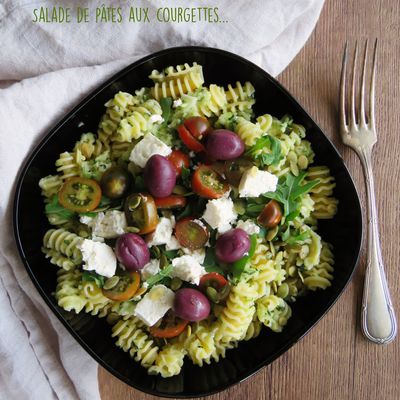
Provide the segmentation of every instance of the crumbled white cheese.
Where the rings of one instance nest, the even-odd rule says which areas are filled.
[[[202,217],[213,229],[217,229],[219,233],[223,233],[227,231],[231,228],[230,224],[236,220],[237,214],[234,209],[233,201],[230,198],[222,197],[218,199],[209,200],[206,206],[206,209]]]
[[[189,157],[192,158],[194,158],[196,155],[194,151],[190,151],[189,153]]]
[[[100,237],[108,239],[117,237],[125,233],[125,231],[127,224],[125,213],[120,211],[114,210],[110,210],[112,211],[100,212],[93,218],[85,216],[80,217],[80,222],[87,225],[92,229],[92,233],[93,237]]]
[[[259,170],[255,165],[244,172],[239,184],[239,197],[257,197],[262,194],[270,191],[274,192],[276,189],[278,181],[278,177],[266,171]]]
[[[84,270],[93,271],[103,276],[108,277],[112,277],[115,273],[117,265],[117,260],[115,255],[111,247],[104,243],[96,242],[88,239],[84,239],[81,243],[77,245],[82,254],[82,258],[84,262],[83,267]]]
[[[186,248],[182,247],[182,251],[187,255],[189,255],[195,259],[201,264],[203,264],[205,258],[206,252],[205,253],[205,248],[203,248],[195,250],[192,251]]]
[[[166,250],[177,250],[182,248],[180,247],[182,247],[177,239],[173,234],[170,239],[166,244]]]
[[[175,294],[172,290],[163,285],[156,285],[147,293],[146,293],[142,300],[137,303],[134,314],[148,326],[152,326],[165,315],[168,310],[172,308]]]
[[[155,122],[162,123],[164,120],[162,116],[157,114],[154,114],[150,116],[149,121],[152,123],[157,123]]]
[[[168,156],[172,151],[172,149],[159,139],[150,133],[147,133],[141,141],[137,144],[136,144],[131,153],[129,159],[131,161],[140,167],[144,168],[149,158],[154,155],[157,154],[164,156]]]
[[[176,108],[182,105],[182,101],[181,99],[177,99],[173,101],[172,107],[175,108]]]
[[[193,284],[198,285],[200,281],[201,276],[203,276],[206,272],[204,268],[203,268],[195,257],[189,255],[185,255],[174,259],[172,261],[173,268],[171,272],[171,277],[177,277],[183,280]]]
[[[148,247],[170,243],[173,231],[175,224],[175,220],[174,216],[169,217],[171,218],[165,217],[161,217],[156,227],[155,231],[148,235],[147,239],[147,243]]]
[[[236,228],[239,228],[243,230],[248,234],[250,235],[253,234],[258,234],[260,231],[260,227],[252,221],[250,220],[242,221],[244,220],[239,220],[237,223]]]
[[[140,270],[141,276],[143,281],[145,281],[152,276],[156,274],[160,271],[160,261],[157,259],[151,259],[149,263],[145,265],[141,271]]]

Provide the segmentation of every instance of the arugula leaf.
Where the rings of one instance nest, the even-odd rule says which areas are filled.
[[[185,217],[193,215],[192,214],[192,206],[189,204],[187,204],[183,211],[179,214],[176,216],[176,220],[178,220]]]
[[[234,280],[238,280],[241,276],[248,262],[254,254],[256,249],[257,243],[257,236],[256,234],[252,234],[251,236],[250,234],[250,248],[247,255],[236,261],[231,265],[232,277],[233,275]]]
[[[254,145],[250,149],[246,151],[246,155],[253,157],[255,160],[259,161],[261,167],[263,167],[276,164],[280,161],[282,157],[280,141],[273,136],[267,135],[269,136],[264,136],[258,139]],[[265,152],[258,154],[258,152],[263,150],[267,148],[271,151],[267,153]]]
[[[164,252],[163,250],[163,254],[170,260],[177,257],[178,255],[178,250],[165,250]]]
[[[148,284],[149,288],[160,282],[166,278],[170,277],[173,268],[172,264],[169,264],[161,270],[156,274],[147,279],[146,282]]]
[[[216,257],[214,248],[208,247],[206,250],[206,255],[203,264],[202,264],[207,272],[215,272],[219,273],[223,275],[224,273],[223,269],[219,266]]]
[[[50,203],[46,204],[45,209],[45,213],[48,214],[56,214],[60,217],[64,219],[68,219],[68,220],[73,218],[75,214],[74,212],[67,209],[60,205],[58,201],[58,196],[54,195]]]
[[[276,192],[267,192],[262,196],[272,199],[274,199],[282,204],[284,208],[284,216],[288,216],[292,219],[297,214],[292,214],[298,212],[299,202],[299,197],[304,194],[308,192],[315,186],[319,183],[319,180],[314,180],[309,182],[304,185],[300,185],[306,176],[306,172],[302,171],[297,177],[289,173],[284,177],[279,180]]]
[[[171,114],[172,106],[172,98],[170,97],[165,97],[167,98],[163,98],[160,100],[160,104],[162,112],[162,118],[164,119],[163,124],[166,125],[168,124]]]
[[[82,281],[91,282],[89,281],[94,281],[99,288],[102,288],[104,284],[105,280],[105,277],[96,273],[97,272],[83,271],[82,276]]]
[[[190,170],[191,169],[184,167],[186,166],[182,166],[181,171],[181,175],[182,181],[185,187],[190,188],[191,188]]]
[[[304,232],[304,233],[293,236],[287,239],[287,244],[295,244],[295,243],[303,241],[309,238],[310,234],[309,232]]]

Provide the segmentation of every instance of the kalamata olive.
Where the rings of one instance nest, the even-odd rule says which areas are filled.
[[[250,246],[250,240],[248,234],[243,230],[239,228],[235,228],[227,232],[222,235],[217,239],[215,248],[216,252],[216,256],[219,261],[227,263],[231,263],[236,261],[243,257],[249,250]]]
[[[115,166],[106,170],[103,175],[100,183],[103,194],[107,197],[111,199],[117,199],[123,197],[129,189],[131,181],[131,176],[127,170],[119,166]]]
[[[139,235],[132,233],[126,233],[119,237],[116,242],[115,251],[118,260],[125,266],[128,271],[137,271],[142,269],[150,260],[150,253],[148,248],[145,242]]]
[[[245,149],[244,143],[239,136],[235,133],[231,131],[223,129],[218,129],[210,133],[207,137],[206,147],[207,155],[214,159],[219,160],[229,160],[237,158],[242,155]]]
[[[207,318],[210,313],[210,302],[204,294],[198,290],[189,288],[184,288],[178,290],[175,295],[174,302],[174,311],[177,317],[185,320],[192,321],[200,321]]]
[[[147,162],[144,169],[144,180],[145,184],[149,191],[154,197],[161,198],[166,197],[170,195],[176,183],[176,171],[173,165],[166,157],[156,154],[151,157]]]

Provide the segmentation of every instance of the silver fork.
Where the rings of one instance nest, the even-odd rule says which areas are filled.
[[[384,272],[384,268],[379,239],[378,222],[374,189],[374,184],[372,168],[372,149],[377,140],[375,125],[374,101],[377,45],[377,39],[374,43],[369,95],[369,114],[366,105],[365,85],[368,56],[368,39],[365,44],[358,109],[356,105],[356,90],[358,46],[356,41],[351,79],[350,106],[346,114],[346,84],[347,52],[348,44],[346,43],[343,59],[340,89],[340,132],[343,143],[351,148],[357,153],[363,167],[367,194],[368,210],[368,236],[367,263],[361,314],[362,330],[365,336],[371,341],[378,344],[388,344],[395,338],[397,330],[396,320]]]

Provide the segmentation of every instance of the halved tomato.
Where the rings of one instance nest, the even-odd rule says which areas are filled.
[[[58,196],[59,203],[65,208],[78,213],[92,211],[99,205],[101,198],[101,189],[98,183],[94,180],[81,177],[74,177],[67,180],[60,189]]]
[[[159,221],[159,218],[157,212],[157,208],[154,199],[151,195],[142,193],[136,193],[127,197],[125,201],[124,208],[126,218],[129,226],[135,227],[139,229],[139,234],[145,234],[153,232],[156,228]]]
[[[273,228],[277,226],[280,222],[282,218],[282,212],[281,207],[276,200],[270,200],[266,205],[263,210],[257,218],[257,221],[263,226],[267,228]]]
[[[201,277],[199,287],[204,290],[210,286],[214,288],[218,291],[219,290],[223,287],[228,284],[228,282],[223,275],[220,274],[216,272],[212,272],[206,274]]]
[[[173,150],[171,154],[168,157],[169,161],[173,164],[174,168],[176,171],[177,176],[180,176],[182,171],[182,167],[189,168],[190,163],[190,159],[188,155],[183,152],[179,150]]]
[[[161,209],[165,209],[182,208],[186,206],[186,202],[187,202],[186,198],[184,196],[174,195],[170,195],[170,196],[163,198],[156,198],[154,199],[156,207]]]
[[[207,242],[209,238],[209,233],[207,227],[199,221],[191,217],[185,217],[177,222],[175,228],[175,235],[178,241],[182,246],[191,250],[201,249]]]
[[[200,141],[209,133],[211,132],[211,126],[209,122],[206,118],[198,116],[194,117],[190,117],[184,121],[184,125],[189,131],[193,137]]]
[[[189,321],[181,319],[177,317],[171,312],[170,312],[157,324],[150,328],[150,333],[153,337],[162,338],[172,338],[177,336],[183,332],[187,325],[188,325]]]
[[[191,150],[195,152],[201,152],[205,151],[205,149],[204,145],[194,138],[187,128],[182,124],[177,128],[178,132],[179,135],[184,144]]]
[[[202,197],[210,199],[216,199],[221,197],[228,191],[229,187],[223,180],[221,176],[211,167],[206,165],[205,165],[200,165],[195,171],[192,177],[192,190],[197,194]]]
[[[103,295],[108,298],[114,301],[126,301],[130,299],[134,296],[138,289],[140,284],[140,273],[136,272],[128,272],[123,275],[118,278],[120,278],[116,286],[108,290],[102,289]]]

